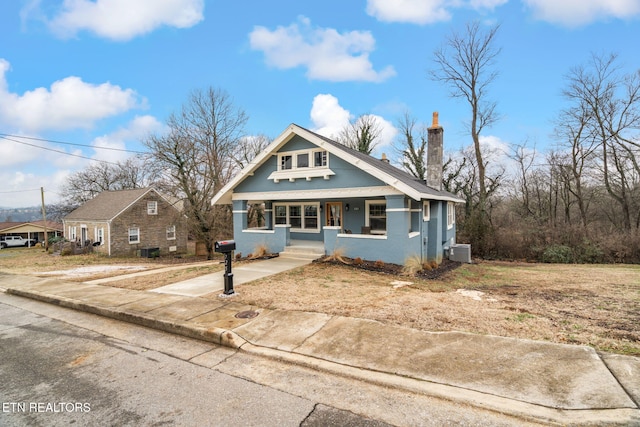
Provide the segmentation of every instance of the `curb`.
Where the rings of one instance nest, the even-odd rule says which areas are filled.
[[[252,344],[232,330],[214,327],[206,328],[184,321],[167,321],[151,315],[84,303],[73,299],[43,293],[31,290],[26,291],[13,288],[1,288],[5,293],[97,315],[223,346],[254,355],[373,384],[441,399],[470,406],[476,408],[504,414],[521,420],[552,425],[581,425],[587,418],[590,424],[622,425],[635,420],[640,424],[640,409],[569,410],[543,406],[468,389],[411,377],[333,362],[307,355]]]
[[[235,349],[239,349],[246,341],[233,331],[215,327],[209,328],[199,327],[188,322],[168,321],[150,315],[87,304],[68,298],[50,295],[32,291],[25,291],[9,288],[5,292],[12,295],[28,298],[60,306],[94,314],[109,318],[159,330],[170,333],[214,343]]]

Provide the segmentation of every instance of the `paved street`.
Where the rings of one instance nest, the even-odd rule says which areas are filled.
[[[430,425],[525,425],[522,421],[448,402],[331,375],[246,354],[211,344],[0,293],[0,385],[0,425],[16,426],[29,425],[149,425],[163,423],[178,425],[248,426],[345,426]]]

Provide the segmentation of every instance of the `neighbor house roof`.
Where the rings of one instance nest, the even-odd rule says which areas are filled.
[[[44,221],[38,220],[39,221],[16,222],[0,222],[0,233],[25,232],[41,230],[44,230]],[[63,229],[62,224],[52,221],[46,221],[46,227],[48,231],[62,231]]]
[[[153,190],[162,197],[154,188],[141,188],[139,189],[113,191],[104,191],[67,215],[63,220],[109,221],[113,219],[138,200]]]
[[[384,182],[390,186],[416,200],[429,199],[443,200],[457,202],[464,202],[464,200],[449,192],[434,189],[427,186],[425,182],[396,167],[385,161],[360,152],[295,124],[291,124],[287,129],[225,186],[221,190],[212,200],[212,204],[231,204],[233,189],[248,177],[272,155],[296,135],[301,137],[314,144],[325,149],[330,153],[350,163]]]

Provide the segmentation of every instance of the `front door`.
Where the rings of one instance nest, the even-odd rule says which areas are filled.
[[[326,220],[325,224],[328,226],[340,226],[342,231],[343,222],[342,213],[343,213],[342,208],[342,202],[326,202]]]

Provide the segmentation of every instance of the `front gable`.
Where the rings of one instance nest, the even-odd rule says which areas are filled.
[[[254,171],[234,188],[234,193],[280,193],[308,191],[318,192],[324,190],[342,190],[357,188],[386,187],[384,182],[327,150],[326,148],[315,144],[298,135],[294,135],[289,141],[270,154]]]

